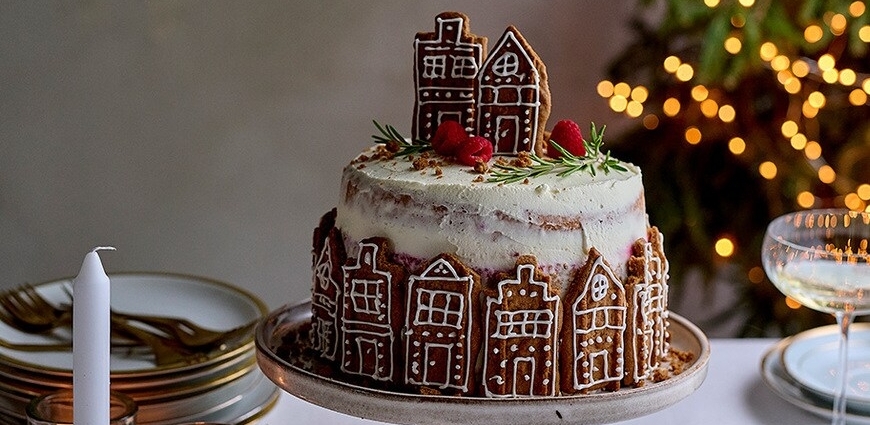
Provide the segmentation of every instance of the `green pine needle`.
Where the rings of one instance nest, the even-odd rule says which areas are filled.
[[[602,154],[603,137],[606,126],[603,126],[599,132],[594,123],[592,123],[590,140],[582,139],[587,154],[580,157],[569,152],[554,141],[549,145],[561,153],[561,157],[556,159],[542,158],[530,152],[531,166],[523,167],[496,163],[488,182],[508,184],[555,172],[559,177],[566,177],[575,173],[583,171],[589,172],[594,177],[599,169],[607,175],[611,170],[628,171],[617,159],[611,157],[609,151]]]
[[[396,128],[390,125],[382,125],[375,120],[372,121],[380,133],[380,135],[373,135],[372,138],[378,143],[386,144],[389,149],[394,152],[396,156],[405,156],[429,151],[433,149],[429,142],[418,139],[408,142],[406,138],[400,134]]]

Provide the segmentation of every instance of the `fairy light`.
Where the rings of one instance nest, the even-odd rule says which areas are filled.
[[[760,164],[758,168],[759,173],[764,179],[771,180],[775,178],[777,174],[777,166],[773,162],[769,161],[765,161]]]
[[[718,6],[719,4],[719,0],[704,0],[705,5],[709,7],[710,8],[714,8]]]
[[[638,86],[633,88],[632,87],[630,94],[630,98],[635,101],[641,103],[645,102],[648,98],[649,92],[647,88],[643,86]]]
[[[781,126],[781,132],[784,137],[790,138],[797,134],[798,130],[799,130],[798,126],[796,122],[791,120],[786,120]]]
[[[714,245],[715,252],[720,256],[724,258],[730,257],[734,254],[735,250],[735,245],[732,239],[726,236],[727,237],[722,237],[717,240]]]
[[[829,26],[832,33],[837,36],[841,35],[845,32],[846,24],[847,24],[846,17],[840,13],[833,15],[830,21]]]
[[[812,106],[810,102],[807,100],[802,103],[802,115],[807,118],[810,119],[814,118],[818,113],[818,108]]]
[[[643,107],[642,103],[634,100],[631,100],[627,103],[625,112],[629,117],[636,118],[643,114]]]
[[[733,137],[728,144],[729,151],[736,155],[740,155],[744,153],[746,148],[746,143],[742,138],[738,137]]]
[[[868,79],[863,80],[862,84],[862,88],[864,92],[870,94],[870,78],[866,78]]]
[[[702,114],[708,118],[712,118],[717,116],[719,107],[716,101],[708,98],[701,102],[700,107]]]
[[[864,14],[865,10],[866,10],[866,6],[864,2],[859,0],[860,1],[855,1],[851,3],[848,9],[851,16],[855,18],[859,17]]]
[[[776,71],[782,71],[787,69],[790,67],[791,63],[790,59],[787,56],[779,54],[772,58],[770,62],[771,68]]]
[[[742,28],[744,27],[746,22],[745,17],[741,14],[736,14],[731,16],[730,21],[733,27],[736,28]]]
[[[672,117],[676,116],[681,110],[681,105],[678,99],[674,98],[669,98],[664,101],[663,106],[663,111],[667,116]]]
[[[870,200],[870,184],[865,183],[860,185],[859,185],[857,189],[856,188],[856,193],[861,199],[866,201]]]
[[[596,88],[597,92],[601,97],[605,98],[609,98],[613,95],[614,87],[613,83],[607,80],[604,80],[599,82]]]
[[[866,43],[870,43],[870,25],[863,25],[858,31],[858,36],[860,40]]]
[[[808,191],[802,191],[796,196],[796,201],[799,206],[803,208],[810,208],[814,206],[816,201],[816,197],[812,193]]]
[[[760,47],[760,55],[761,59],[767,62],[771,61],[778,54],[778,50],[776,46],[771,42],[764,42]]]
[[[738,0],[739,4],[747,8],[748,8],[754,5],[755,1],[756,0]]]
[[[692,97],[695,101],[700,102],[704,101],[708,97],[709,93],[708,89],[702,85],[697,85],[692,88],[690,93]]]
[[[791,72],[795,77],[802,78],[806,77],[810,71],[810,66],[806,61],[798,59],[792,62]]]
[[[835,65],[835,59],[832,54],[826,53],[819,57],[817,64],[820,70],[823,71],[834,69]]]
[[[795,133],[790,139],[790,143],[792,147],[796,150],[803,150],[806,146],[808,141],[806,136],[801,133]]]
[[[821,157],[821,151],[822,153],[821,147],[818,142],[814,141],[808,141],[804,149],[804,153],[808,160],[815,160]]]
[[[719,109],[718,113],[719,119],[726,123],[733,122],[736,117],[736,111],[734,107],[730,105],[722,105]]]
[[[848,193],[844,198],[844,203],[846,207],[852,210],[857,210],[855,211],[863,210],[866,206],[865,202],[855,193]]]
[[[663,64],[664,68],[667,72],[672,74],[676,72],[678,68],[682,63],[678,57],[674,56],[669,56],[665,59]]]
[[[818,179],[824,183],[829,184],[833,183],[836,179],[836,172],[828,165],[826,164],[818,168]]]
[[[857,80],[857,75],[854,70],[846,68],[840,71],[839,76],[839,83],[845,86],[852,86]]]
[[[683,82],[687,82],[687,81],[691,80],[694,74],[694,70],[691,65],[686,63],[681,63],[677,68],[675,75],[677,79]]]
[[[619,113],[625,111],[627,104],[627,99],[624,97],[619,95],[615,95],[610,98],[609,104],[612,110]]]
[[[654,114],[647,114],[642,120],[643,125],[645,129],[651,130],[657,128],[659,124],[659,117]]]
[[[817,42],[821,40],[824,36],[824,32],[822,28],[818,25],[812,24],[805,28],[804,33],[804,37],[807,42],[812,44]]]
[[[797,309],[799,309],[803,306],[798,301],[792,298],[787,296],[786,298],[785,296],[785,304],[786,304],[788,308],[796,310]]]
[[[613,96],[620,96],[624,98],[629,98],[631,91],[631,87],[627,83],[623,82],[618,82],[620,83],[615,84],[613,90]]]
[[[817,109],[820,109],[824,107],[826,103],[826,98],[824,94],[818,91],[814,91],[808,95],[807,100],[811,106]]]
[[[732,36],[726,39],[724,43],[724,47],[726,51],[734,55],[738,54],[742,48],[742,43],[740,39]]]
[[[802,85],[800,79],[792,77],[782,83],[785,90],[789,93],[794,95],[800,93]]]
[[[857,106],[866,105],[868,98],[867,94],[864,90],[860,89],[855,89],[850,92],[848,97],[850,104]]]
[[[762,267],[754,266],[748,271],[747,276],[750,282],[755,283],[753,284],[758,284],[763,282],[766,275]]]
[[[691,126],[686,129],[685,134],[685,139],[689,144],[693,145],[697,145],[701,141],[702,137],[701,131],[697,127]]]

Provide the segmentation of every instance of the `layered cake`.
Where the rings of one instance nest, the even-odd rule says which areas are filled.
[[[324,215],[314,233],[311,350],[342,379],[393,390],[484,397],[560,396],[639,386],[674,373],[668,340],[667,280],[669,267],[662,248],[662,235],[648,223],[640,168],[613,158],[602,150],[603,130],[591,125],[585,138],[575,122],[563,119],[547,130],[550,97],[544,64],[518,30],[510,25],[489,51],[486,39],[471,33],[466,15],[448,11],[435,17],[435,31],[418,33],[414,41],[415,104],[410,137],[405,137],[394,127],[377,123],[375,141],[344,167],[338,206]]]

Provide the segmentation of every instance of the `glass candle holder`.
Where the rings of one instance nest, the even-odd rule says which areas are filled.
[[[73,425],[73,395],[72,391],[65,390],[45,394],[32,399],[25,409],[28,425]],[[128,396],[113,390],[110,394],[110,425],[135,425],[138,408],[134,400]]]

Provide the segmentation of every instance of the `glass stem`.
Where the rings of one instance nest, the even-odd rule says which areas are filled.
[[[832,425],[845,425],[846,421],[846,412],[847,400],[846,393],[848,382],[848,360],[849,328],[854,316],[853,312],[840,311],[835,314],[840,335],[839,342],[839,352],[837,380],[834,395]]]

